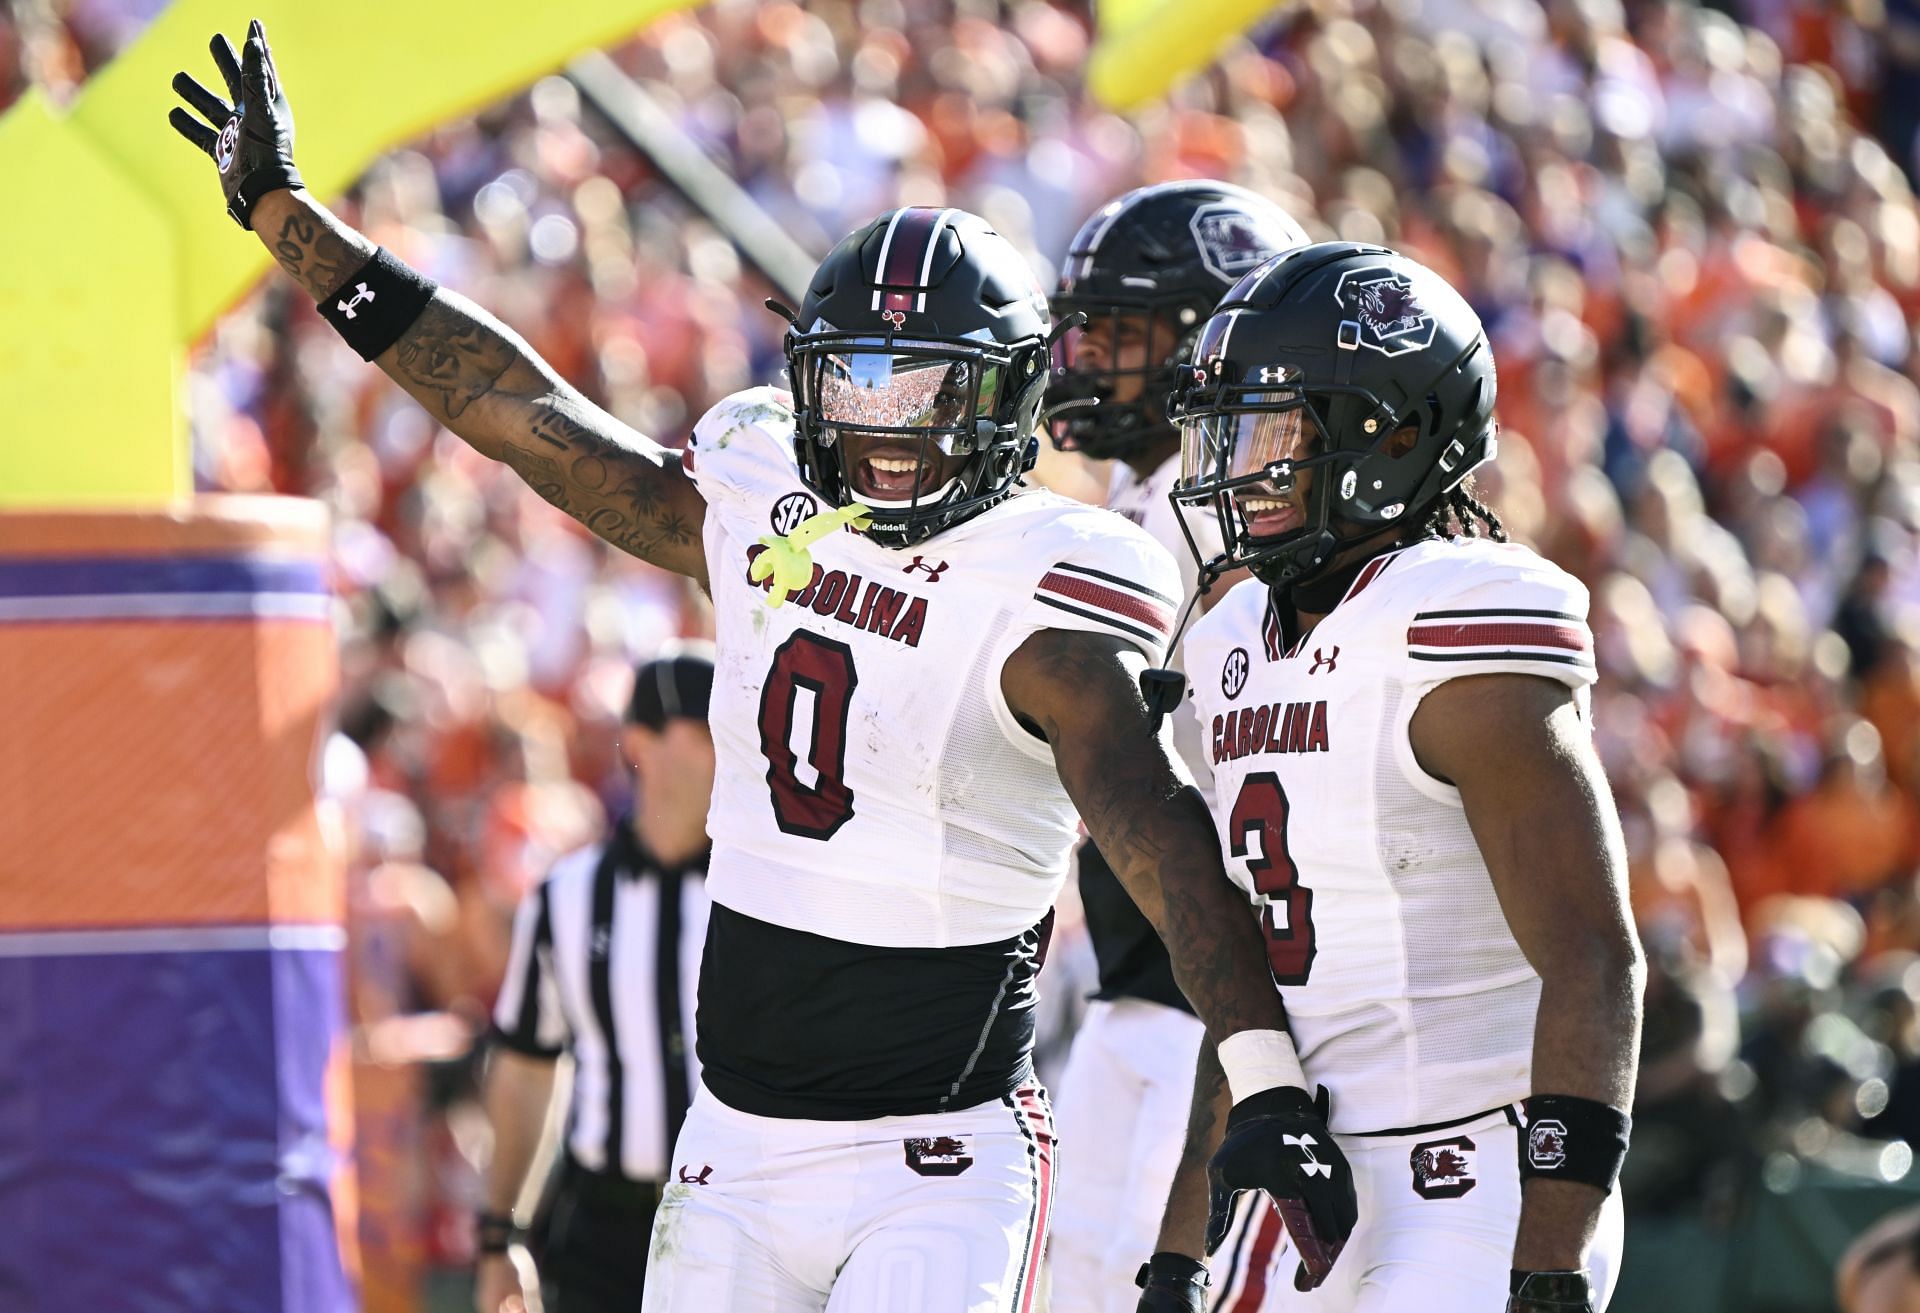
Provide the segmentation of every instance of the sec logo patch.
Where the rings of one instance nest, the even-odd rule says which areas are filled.
[[[1221,684],[1223,693],[1229,700],[1236,699],[1245,687],[1250,669],[1250,658],[1247,649],[1236,647],[1227,656],[1223,665]]]
[[[818,504],[814,497],[804,492],[795,492],[784,495],[774,503],[769,517],[774,534],[785,535],[792,533],[804,521],[816,513]]]

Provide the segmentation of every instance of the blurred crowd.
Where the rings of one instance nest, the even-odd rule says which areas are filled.
[[[1311,0],[1242,41],[1158,106],[1124,119],[1099,108],[1080,87],[1092,36],[1085,6],[1029,0],[721,0],[631,39],[611,54],[794,237],[816,254],[871,214],[900,203],[953,203],[979,212],[1026,251],[1044,281],[1084,215],[1142,181],[1214,175],[1278,198],[1314,233],[1399,246],[1455,281],[1488,324],[1500,365],[1501,454],[1480,482],[1510,529],[1589,584],[1601,669],[1593,719],[1626,826],[1634,906],[1653,966],[1628,1205],[1638,1214],[1725,1212],[1753,1182],[1788,1183],[1809,1165],[1891,1181],[1905,1175],[1920,1137],[1920,639],[1920,214],[1912,190],[1920,109],[1920,0]],[[434,424],[339,341],[291,284],[274,277],[194,353],[190,392],[199,487],[310,495],[332,507],[344,688],[325,781],[353,867],[355,1005],[366,1063],[431,1072],[392,1095],[392,1126],[362,1114],[362,1138],[419,1179],[418,1243],[446,1265],[465,1256],[459,1072],[499,976],[513,902],[557,854],[591,837],[623,788],[612,732],[632,664],[670,637],[708,630],[704,599],[684,583],[604,547]],[[672,445],[724,393],[778,377],[780,321],[761,307],[773,288],[559,77],[380,161],[339,208],[373,238],[508,319],[565,376],[626,421]],[[0,108],[32,81],[60,100],[146,22],[152,3],[31,0],[0,11]],[[1101,476],[1049,450],[1037,477],[1097,500]],[[406,1114],[420,1099],[455,1111],[420,1125]]]

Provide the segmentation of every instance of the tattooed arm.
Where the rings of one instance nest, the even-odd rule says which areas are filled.
[[[1079,631],[1044,629],[1027,638],[1002,669],[1002,691],[1015,715],[1050,743],[1061,779],[1100,851],[1169,949],[1177,982],[1216,1041],[1239,1031],[1285,1029],[1284,1011],[1271,979],[1260,929],[1248,913],[1248,900],[1224,873],[1218,840],[1206,804],[1154,732],[1136,680],[1145,658],[1124,640]]]
[[[442,288],[411,328],[375,362],[438,421],[483,454],[508,464],[542,497],[603,539],[641,559],[706,582],[700,531],[706,505],[674,453],[618,421],[569,386],[510,329],[465,299]],[[283,267],[317,302],[334,293],[374,253],[375,246],[303,191],[279,190],[261,197],[253,213],[253,229]]]

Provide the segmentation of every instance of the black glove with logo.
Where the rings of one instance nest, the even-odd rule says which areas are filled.
[[[1357,1204],[1351,1168],[1327,1128],[1328,1096],[1323,1086],[1315,1099],[1298,1087],[1283,1086],[1263,1091],[1234,1104],[1229,1114],[1225,1136],[1209,1165],[1210,1203],[1206,1242],[1209,1254],[1216,1250],[1229,1229],[1234,1197],[1242,1190],[1263,1190],[1271,1197],[1302,1260],[1294,1285],[1302,1292],[1317,1287],[1327,1276],[1357,1221]]]
[[[224,35],[215,35],[209,46],[233,103],[229,105],[184,72],[176,74],[171,86],[189,105],[207,120],[205,124],[177,106],[170,112],[169,121],[181,135],[212,158],[218,167],[229,214],[244,228],[251,229],[252,210],[260,197],[276,189],[304,187],[292,159],[294,129],[291,113],[279,83],[261,23],[252,22],[242,55],[238,59]]]
[[[1204,1263],[1177,1252],[1161,1251],[1154,1254],[1138,1271],[1135,1284],[1144,1291],[1136,1307],[1136,1313],[1207,1313],[1209,1273]]]
[[[1510,1273],[1510,1297],[1507,1313],[1593,1313],[1593,1301],[1588,1273],[1583,1271],[1524,1272],[1515,1270]]]

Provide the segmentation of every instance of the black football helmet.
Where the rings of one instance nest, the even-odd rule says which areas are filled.
[[[1342,541],[1341,523],[1382,531],[1423,510],[1495,453],[1495,367],[1487,337],[1475,312],[1443,278],[1404,255],[1376,246],[1332,241],[1294,249],[1264,264],[1233,287],[1206,324],[1168,403],[1182,433],[1182,475],[1172,499],[1218,510],[1225,552],[1202,566],[1218,572],[1244,565],[1269,585],[1306,582],[1326,569]],[[1310,472],[1303,515],[1282,505]],[[1277,527],[1256,533],[1260,518]]]
[[[1138,188],[1108,203],[1086,221],[1072,241],[1051,306],[1057,321],[1076,311],[1086,314],[1089,326],[1110,323],[1109,343],[1118,343],[1123,320],[1131,320],[1145,345],[1144,366],[1124,370],[1111,362],[1075,359],[1083,329],[1065,334],[1055,349],[1046,418],[1055,446],[1103,459],[1128,456],[1152,440],[1174,436],[1164,405],[1176,371],[1220,297],[1241,277],[1277,253],[1308,242],[1305,232],[1283,209],[1253,192],[1222,182],[1192,179]],[[1137,399],[1116,401],[1116,384],[1127,375],[1142,377]]]
[[[783,344],[796,411],[795,447],[801,479],[829,505],[844,506],[857,500],[871,509],[868,536],[889,547],[907,547],[986,509],[1009,495],[1037,457],[1036,421],[1046,382],[1050,327],[1045,296],[1024,257],[981,218],[959,209],[909,207],[887,213],[844,239],[819,265]],[[916,444],[921,468],[942,456],[968,455],[958,475],[923,496],[917,475],[910,498],[894,502],[859,496],[848,477],[840,436],[848,431],[906,439]]]

